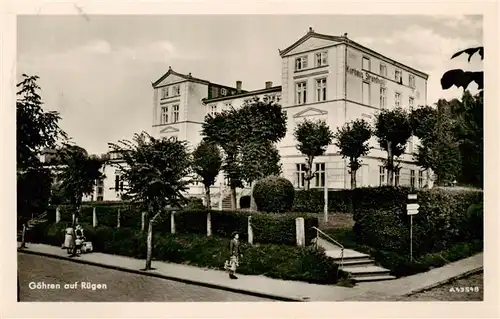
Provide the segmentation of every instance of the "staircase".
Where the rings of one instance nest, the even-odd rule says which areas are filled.
[[[47,217],[47,212],[45,212],[35,217],[34,217],[27,222],[26,232],[27,232],[35,227],[34,226],[40,223],[46,222],[48,220]],[[20,241],[22,240],[22,229],[17,232],[17,240]]]
[[[325,254],[334,262],[338,264],[340,269],[348,274],[353,281],[357,283],[378,281],[391,280],[397,277],[390,275],[390,270],[377,265],[370,255],[358,252],[350,249],[346,249],[339,243],[332,238],[315,227],[314,227],[317,232],[317,236],[313,241],[314,244],[325,249]]]

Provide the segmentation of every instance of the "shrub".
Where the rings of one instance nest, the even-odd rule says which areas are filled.
[[[269,212],[281,212],[290,211],[293,205],[295,190],[293,184],[288,179],[274,176],[270,176],[258,181],[255,185],[253,192],[255,201],[257,206],[260,211]]]
[[[275,243],[292,245],[296,245],[296,217],[303,217],[305,226],[305,236],[306,244],[309,244],[316,235],[316,231],[312,229],[313,226],[318,227],[318,220],[316,216],[304,214],[289,214],[277,215],[257,214],[253,214],[251,220],[254,236],[254,241],[261,243]]]
[[[300,190],[296,191],[292,210],[296,212],[301,212],[305,211],[318,213],[324,211],[324,190],[320,189],[311,189],[309,190]],[[351,213],[352,211],[351,190],[335,190],[333,191],[328,191],[328,211],[335,213]]]
[[[203,200],[200,198],[194,197],[190,197],[188,198],[187,199],[187,203],[183,208],[183,210],[189,210],[187,211],[198,210],[203,210],[207,208],[203,205]]]
[[[227,238],[231,238],[231,233],[235,231],[238,232],[240,237],[242,241],[247,241],[248,237],[248,218],[249,214],[245,212],[219,211],[211,211],[211,222],[213,233],[214,235]]]
[[[321,249],[317,250],[310,247],[306,248],[291,246],[269,244],[252,246],[242,241],[241,249],[244,256],[240,260],[240,266],[237,273],[252,275],[260,275],[287,280],[297,280],[325,284],[332,284],[337,282],[337,265],[331,262]],[[153,259],[223,270],[224,261],[229,258],[229,242],[227,238],[201,236],[192,234],[176,234],[176,235],[156,233],[153,237]],[[146,250],[146,236],[132,229],[123,228],[117,229],[105,226],[99,226],[94,229],[85,227],[85,231],[92,239],[95,251],[104,253],[121,255],[138,258],[145,258]],[[55,236],[41,238],[42,242],[53,245],[59,246],[63,238],[63,224],[54,224],[50,225],[46,223],[42,232],[53,234]],[[55,234],[61,232],[57,242],[49,238],[56,238]]]
[[[207,210],[196,210],[194,211],[182,211],[176,212],[175,217],[175,224],[176,232],[183,233],[206,234],[207,230]]]

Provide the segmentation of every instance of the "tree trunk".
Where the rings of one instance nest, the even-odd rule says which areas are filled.
[[[22,233],[21,244],[20,248],[26,248],[26,223],[23,223],[22,229]]]
[[[236,187],[232,186],[231,187],[231,208],[234,212],[235,211],[237,207],[236,198]]]
[[[306,175],[306,190],[309,190],[310,188],[310,184],[313,177],[313,168],[312,168],[314,157],[308,157],[307,162],[308,171]]]
[[[351,189],[355,189],[356,187],[356,182],[357,184],[356,177],[356,171],[352,170],[351,171],[350,173],[351,177]]]
[[[390,141],[387,142],[388,149],[387,147],[388,159],[387,167],[388,173],[388,184],[389,186],[393,186],[394,167],[393,166],[393,157],[392,150],[391,146],[392,146]]]
[[[210,190],[210,186],[205,185],[205,201],[207,209],[211,209],[211,205]]]
[[[155,216],[148,221],[147,243],[147,250],[146,261],[145,270],[150,270],[152,269],[151,264],[152,260],[153,232],[153,223],[155,219],[159,214],[158,212]]]
[[[255,182],[251,183],[251,187],[250,204],[250,210],[253,211],[257,211],[257,206],[254,197],[254,190]]]

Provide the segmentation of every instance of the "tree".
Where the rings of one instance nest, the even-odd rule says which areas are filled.
[[[374,134],[377,138],[380,147],[387,152],[387,159],[384,165],[388,171],[388,181],[389,185],[393,185],[394,177],[394,171],[398,168],[393,159],[398,158],[404,153],[408,139],[411,137],[412,133],[409,114],[403,109],[398,107],[392,110],[385,109],[379,112],[376,116]]]
[[[483,168],[484,146],[484,130],[483,115],[484,109],[483,105],[484,101],[481,94],[477,94],[476,96],[472,96],[469,91],[465,91],[461,101],[455,102],[453,113],[456,119],[455,133],[459,142],[459,148],[462,159],[462,169],[458,179],[461,184],[472,185],[483,188]]]
[[[464,71],[461,69],[454,69],[448,71],[444,73],[441,79],[441,83],[442,89],[446,90],[450,88],[455,85],[457,87],[462,87],[465,91],[472,82],[475,82],[478,86],[481,97],[483,94],[483,89],[484,75],[483,71]],[[452,59],[456,58],[464,53],[469,55],[468,62],[469,62],[474,54],[478,53],[483,61],[484,57],[484,46],[474,47],[463,50],[455,53],[451,58]]]
[[[372,136],[372,132],[369,124],[364,119],[358,119],[345,124],[343,127],[338,129],[334,136],[336,140],[334,144],[338,147],[343,158],[348,158],[349,162],[348,166],[351,177],[351,187],[352,189],[356,188],[356,173],[363,163],[358,159],[362,156],[367,155],[370,149],[369,144],[369,140]]]
[[[21,249],[25,247],[26,222],[34,216],[44,212],[47,207],[50,195],[51,175],[40,163],[40,153],[45,148],[54,148],[59,138],[66,139],[67,135],[59,126],[60,115],[55,111],[43,111],[43,102],[39,94],[40,88],[37,83],[39,76],[29,76],[23,73],[23,80],[16,85],[18,89],[16,104],[16,141],[17,163],[17,222],[23,226]]]
[[[275,143],[281,140],[286,134],[286,115],[283,113],[280,105],[271,100],[267,101],[263,101],[258,98],[254,98],[244,103],[242,107],[238,109],[232,108],[213,115],[208,114],[203,125],[203,131],[204,139],[215,143],[223,149],[224,153],[223,169],[227,178],[229,179],[229,185],[231,189],[231,203],[232,209],[236,209],[236,188],[243,187],[244,175],[242,168],[246,164],[241,162],[242,157],[241,154],[243,147],[248,144]]]
[[[302,154],[306,156],[306,170],[304,179],[306,180],[306,189],[309,190],[310,186],[310,182],[315,176],[317,172],[313,172],[313,162],[315,157],[324,155],[327,148],[332,142],[334,135],[325,121],[321,120],[315,121],[311,121],[306,119],[297,126],[294,132],[294,136],[297,141],[297,145],[296,147]]]
[[[40,165],[39,156],[41,151],[45,148],[55,148],[58,139],[67,139],[66,133],[60,129],[58,122],[61,118],[58,112],[52,111],[44,111],[41,96],[37,93],[41,90],[36,81],[40,78],[37,76],[30,76],[23,74],[23,80],[16,85],[20,89],[17,93],[16,112],[17,169],[22,170]]]
[[[458,149],[458,142],[453,132],[453,121],[451,117],[451,108],[449,103],[445,100],[439,100],[436,104],[436,108],[425,106],[413,110],[410,116],[411,118],[413,134],[420,139],[421,143],[417,148],[417,152],[413,156],[419,165],[426,170],[431,170],[435,173],[437,185],[442,186],[451,184],[456,178],[460,169],[460,155]]]
[[[121,161],[113,164],[121,173],[127,185],[124,189],[124,197],[144,211],[148,220],[146,270],[151,270],[153,225],[154,221],[168,208],[180,209],[187,201],[183,195],[192,181],[189,177],[192,172],[192,161],[185,141],[180,141],[173,137],[157,139],[144,132],[140,134],[134,134],[133,141],[121,140],[117,144],[111,143],[110,147],[121,155]]]
[[[219,149],[217,145],[213,143],[206,141],[202,141],[193,152],[193,169],[196,174],[200,177],[205,188],[205,200],[207,208],[210,209],[211,207],[210,188],[215,182],[221,168],[222,162],[222,157]]]
[[[280,163],[280,155],[278,150],[274,144],[270,142],[250,142],[243,145],[241,149],[240,161],[241,163],[241,172],[243,180],[252,186],[251,199],[251,210],[256,210],[256,205],[253,192],[254,186],[254,182],[270,175],[278,176],[282,171],[282,167]]]
[[[100,159],[88,155],[87,151],[83,148],[75,145],[65,144],[59,151],[60,163],[60,169],[56,174],[56,178],[58,182],[56,186],[56,191],[69,203],[76,218],[78,217],[80,210],[83,196],[92,194],[97,180],[105,178],[101,170],[103,163]]]

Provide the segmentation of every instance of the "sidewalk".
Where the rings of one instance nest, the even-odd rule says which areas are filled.
[[[288,281],[253,275],[238,275],[238,280],[229,279],[227,273],[223,271],[200,268],[186,265],[157,261],[152,261],[152,267],[156,269],[147,272],[139,270],[145,267],[145,260],[115,255],[104,254],[95,252],[88,254],[83,254],[79,257],[73,258],[68,257],[66,250],[49,245],[28,243],[26,249],[19,252],[41,255],[125,271],[214,288],[235,292],[242,293],[284,301],[368,301],[387,300],[395,296],[399,296],[415,292],[427,287],[431,287],[460,275],[482,268],[483,262],[482,253],[472,257],[427,272],[404,278],[389,281],[360,284],[353,288],[330,285],[321,285],[295,281]]]

